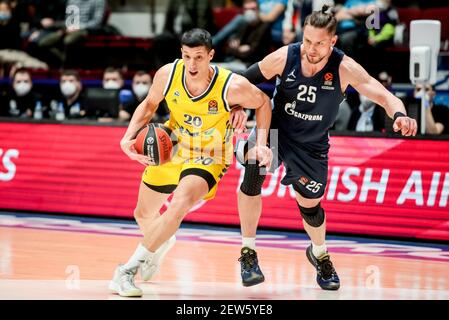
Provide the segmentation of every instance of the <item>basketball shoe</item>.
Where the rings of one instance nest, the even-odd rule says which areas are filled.
[[[109,289],[123,297],[141,297],[143,293],[141,289],[135,285],[134,281],[134,277],[137,272],[137,268],[131,269],[132,270],[126,269],[120,264],[116,269],[114,273],[113,279],[109,282]]]
[[[168,251],[172,248],[176,241],[175,234],[170,239],[163,243],[160,248],[156,251],[153,257],[149,258],[144,261],[141,261],[140,270],[141,279],[144,281],[150,280],[159,270],[164,258]]]
[[[262,272],[258,264],[257,254],[256,251],[247,247],[241,248],[241,256],[238,260],[241,264],[241,272],[242,282],[243,286],[252,286],[261,283],[265,280]]]
[[[316,280],[318,284],[322,289],[327,290],[338,290],[340,286],[340,281],[331,261],[328,253],[326,253],[317,258],[313,255],[312,248],[311,244],[306,251],[306,255],[310,263],[316,268],[317,274]]]

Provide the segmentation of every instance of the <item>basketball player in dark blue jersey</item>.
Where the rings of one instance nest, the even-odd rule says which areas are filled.
[[[286,167],[286,174],[282,181],[283,185],[292,185],[295,191],[297,204],[303,220],[304,228],[311,239],[311,244],[306,251],[306,256],[316,269],[318,286],[326,290],[337,290],[340,286],[340,280],[331,261],[325,244],[326,224],[325,213],[320,204],[327,182],[329,140],[328,131],[336,119],[339,106],[345,97],[344,93],[349,85],[366,97],[385,108],[388,115],[394,119],[393,129],[405,136],[416,135],[417,127],[416,121],[406,116],[406,111],[403,103],[366,72],[363,67],[334,46],[337,40],[335,33],[337,22],[332,13],[326,13],[328,7],[324,6],[322,10],[314,12],[305,19],[303,42],[285,46],[270,54],[247,70],[245,76],[253,83],[261,83],[276,76],[276,87],[272,102],[273,106],[271,129],[276,129],[278,143],[272,147]],[[254,130],[242,148],[236,148],[236,156],[245,166],[245,172],[238,196],[238,204],[242,233],[241,268],[243,285],[249,286],[264,282],[264,276],[259,266],[255,249],[255,237],[262,206],[261,189],[265,176],[261,173],[253,152],[252,143],[256,139]]]

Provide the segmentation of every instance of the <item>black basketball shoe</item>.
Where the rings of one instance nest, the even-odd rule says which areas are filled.
[[[312,248],[311,244],[306,251],[306,255],[310,263],[316,268],[317,275],[316,279],[318,284],[322,289],[327,290],[338,290],[340,286],[340,281],[331,261],[328,252],[317,258],[313,255]]]
[[[252,286],[261,283],[265,280],[262,272],[258,264],[257,254],[256,251],[247,247],[241,248],[241,256],[238,260],[241,265],[241,272],[242,282],[243,286]]]

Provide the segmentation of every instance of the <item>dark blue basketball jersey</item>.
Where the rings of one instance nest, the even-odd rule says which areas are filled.
[[[307,145],[318,151],[324,151],[328,149],[328,130],[333,124],[337,116],[339,106],[345,97],[341,90],[339,75],[339,67],[344,55],[342,51],[334,47],[327,63],[318,73],[311,77],[305,77],[301,70],[301,43],[295,43],[288,46],[288,54],[285,68],[281,76],[276,79],[276,87],[273,98],[274,105],[272,121],[272,128],[278,129],[279,141],[295,145]]]

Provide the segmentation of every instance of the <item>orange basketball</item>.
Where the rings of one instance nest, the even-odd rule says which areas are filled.
[[[159,123],[150,123],[139,129],[136,135],[136,141],[134,147],[138,153],[149,157],[155,165],[160,165],[170,161],[175,151],[177,140],[175,136],[170,129]]]

